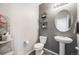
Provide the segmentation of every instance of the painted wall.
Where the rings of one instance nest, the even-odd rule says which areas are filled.
[[[79,2],[77,5],[77,21],[78,23],[77,26],[78,24],[77,29],[77,45],[79,48]]]
[[[14,40],[14,46],[15,54],[26,54],[24,53],[30,51],[33,47],[33,46],[37,40],[38,34],[38,10],[39,12],[38,5],[40,4],[32,4],[28,3],[30,4],[10,4],[11,6],[11,17],[10,15],[11,23],[11,32],[13,36]],[[29,43],[26,45],[24,45],[24,41],[28,41]]]
[[[6,15],[7,16],[9,16],[7,17],[11,20],[9,20],[10,24],[10,32],[13,39],[12,45],[13,43],[12,47],[14,51],[14,54],[26,54],[26,52],[29,52],[33,47],[33,46],[37,40],[38,34],[38,17],[39,13],[38,15],[39,11],[39,4],[35,4],[31,3],[27,4],[29,3],[23,3],[25,4],[21,3],[23,4],[19,3],[20,4],[0,4],[0,13],[2,13]],[[24,41],[28,41],[28,44],[24,44]],[[9,47],[11,44],[8,44]]]
[[[41,17],[41,14],[45,12],[46,12],[47,16],[48,17],[44,20],[48,22],[47,25],[47,29],[45,30],[41,29],[41,23],[40,24],[40,34],[38,35],[43,35],[48,36],[48,38],[47,42],[45,46],[46,48],[57,53],[59,53],[59,44],[54,38],[54,36],[58,36],[56,35],[62,36],[71,37],[74,41],[70,44],[66,44],[66,49],[65,47],[66,53],[67,54],[76,54],[75,45],[76,47],[76,35],[75,31],[76,33],[75,27],[76,21],[77,17],[76,19],[77,15],[77,14],[76,10],[77,12],[76,8],[76,4],[70,4],[70,7],[69,5],[65,6],[59,7],[59,9],[55,8],[57,9],[52,9],[54,8],[50,6],[53,6],[53,4],[41,4],[39,8],[39,14],[40,18],[39,16],[40,22],[44,21],[43,20]],[[54,23],[55,16],[60,10],[64,10],[62,9],[66,9],[72,12],[73,17],[74,21],[73,19],[74,24],[73,22],[72,26],[71,30],[70,30],[66,32],[61,32],[57,30]],[[73,7],[72,8],[72,6],[73,6]]]
[[[78,19],[77,19],[79,23],[79,3],[77,5],[77,17]]]

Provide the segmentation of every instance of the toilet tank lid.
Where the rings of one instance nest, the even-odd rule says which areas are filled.
[[[40,39],[47,39],[47,36],[40,36]]]

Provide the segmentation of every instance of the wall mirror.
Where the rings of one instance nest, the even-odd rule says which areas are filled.
[[[73,20],[73,19],[69,11],[65,10],[61,10],[63,11],[58,12],[55,18],[55,25],[56,29],[62,32],[66,32],[66,31],[70,30]]]

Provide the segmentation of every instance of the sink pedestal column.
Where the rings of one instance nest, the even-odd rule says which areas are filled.
[[[61,55],[65,55],[65,44],[71,43],[73,40],[71,38],[62,36],[55,36],[55,40],[59,42],[59,54]]]
[[[59,55],[64,55],[65,53],[65,43],[63,43],[59,42]]]

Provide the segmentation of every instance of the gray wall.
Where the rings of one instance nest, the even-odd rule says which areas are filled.
[[[57,53],[59,53],[59,43],[55,41],[54,36],[59,35],[60,36],[64,36],[71,37],[73,40],[74,41],[70,44],[66,44],[66,48],[65,46],[66,50],[66,54],[76,54],[75,45],[76,47],[76,36],[75,29],[77,14],[77,8],[76,4],[70,4],[70,6],[66,5],[68,6],[61,7],[58,9],[53,9],[53,5],[55,4],[41,4],[39,7],[39,27],[40,27],[39,31],[39,35],[43,35],[48,36],[48,38],[47,42],[45,46],[46,48]],[[66,32],[60,32],[55,28],[54,21],[55,16],[57,13],[58,12],[63,9],[66,9],[70,11],[71,13],[72,11],[73,18],[73,22],[72,26],[70,30]],[[48,17],[44,20],[48,22],[47,25],[47,29],[46,30],[42,30],[41,27],[41,21],[42,23],[41,14],[44,12],[46,12],[47,16]],[[51,8],[51,6],[52,6],[52,7]]]

